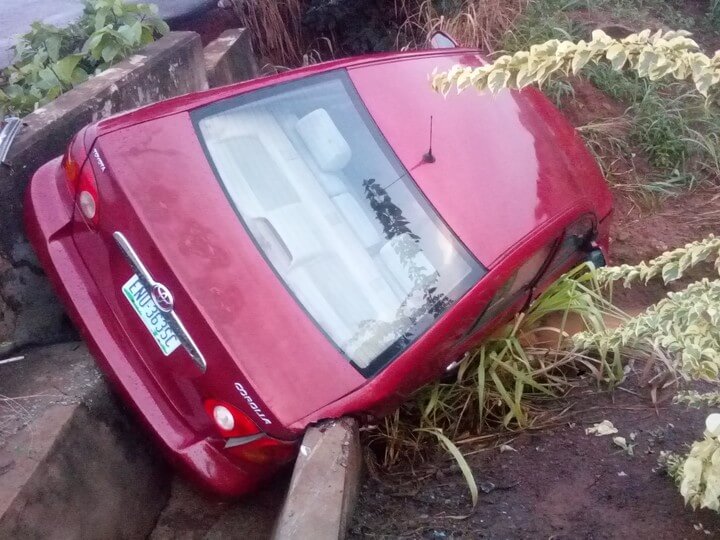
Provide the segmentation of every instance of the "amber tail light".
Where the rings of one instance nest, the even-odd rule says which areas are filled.
[[[78,151],[76,140],[73,140],[62,160],[62,167],[66,176],[69,190],[78,208],[88,224],[94,228],[98,222],[98,205],[99,199],[97,185],[90,162],[85,155],[77,155],[85,153]]]

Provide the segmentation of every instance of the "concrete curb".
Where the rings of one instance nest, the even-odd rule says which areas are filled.
[[[362,456],[357,422],[353,419],[345,418],[339,420],[328,421],[308,429],[304,437],[286,498],[273,534],[274,540],[295,539],[330,540],[345,537],[350,517],[357,499],[362,467]]]
[[[169,468],[110,393],[85,347],[78,344],[63,344],[29,352],[24,361],[2,367],[2,395],[31,396],[22,401],[22,418],[18,418],[17,431],[0,439],[0,538],[145,538],[152,529],[169,496]]]

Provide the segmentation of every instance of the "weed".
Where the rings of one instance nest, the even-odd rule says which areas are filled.
[[[302,11],[301,0],[287,0],[283,2],[271,2],[267,1],[255,2],[248,0],[231,0],[232,7],[242,26],[249,29],[253,38],[254,50],[262,57],[269,60],[278,65],[295,66],[301,64],[304,50],[300,24]]]
[[[654,86],[650,84],[645,94],[633,108],[635,119],[630,135],[632,141],[643,151],[647,154],[652,165],[662,170],[670,170],[682,168],[689,153],[688,144],[682,139],[682,134],[686,132],[688,126],[687,119],[680,101],[676,99],[666,99],[661,97]]]
[[[559,79],[549,81],[543,91],[546,96],[560,109],[568,99],[575,99],[575,92],[574,88],[570,82]]]
[[[598,121],[587,124],[578,128],[588,147],[595,157],[602,170],[605,177],[611,184],[618,184],[618,180],[622,179],[622,186],[632,185],[627,176],[636,175],[633,164],[634,154],[630,146],[626,135],[629,131],[632,124],[627,115]]]
[[[646,80],[642,79],[635,74],[616,71],[606,64],[595,64],[587,68],[586,75],[589,81],[601,91],[615,100],[619,101],[626,104],[632,104],[643,98],[648,90],[648,84]]]
[[[479,47],[489,52],[496,48],[503,34],[511,29],[515,20],[528,0],[462,0],[461,2],[424,0],[418,4],[415,0],[395,0],[395,11],[402,15],[404,20],[398,31],[398,48],[407,48],[422,47],[426,45],[428,37],[435,31],[443,31],[451,35],[465,46]]]
[[[440,430],[454,444],[462,445],[475,441],[486,426],[500,425],[517,428],[527,427],[533,420],[532,398],[552,398],[562,394],[570,385],[567,374],[579,370],[590,373],[599,381],[616,382],[623,377],[622,366],[607,364],[562,348],[568,344],[571,319],[582,328],[604,332],[606,316],[621,320],[626,316],[607,302],[597,292],[594,280],[584,264],[554,284],[533,304],[527,313],[520,315],[485,341],[482,345],[465,356],[452,380],[437,382],[420,389],[392,416],[385,419],[384,424],[374,436],[385,441],[385,465],[390,464],[410,451],[415,453],[434,438],[428,436],[428,429]]]
[[[502,42],[503,50],[509,52],[528,49],[532,44],[544,42],[551,39],[573,39],[582,35],[583,30],[579,24],[569,17],[569,12],[576,8],[578,2],[574,0],[537,0],[529,3],[519,19],[515,21],[514,27],[506,34]]]
[[[717,408],[720,404],[720,392],[716,391],[712,392],[700,393],[696,391],[684,391],[679,393],[674,397],[673,402],[688,405],[686,406],[696,408],[711,407]]]

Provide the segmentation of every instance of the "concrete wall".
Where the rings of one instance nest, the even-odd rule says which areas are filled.
[[[256,77],[259,75],[259,69],[253,52],[250,32],[245,28],[225,30],[217,39],[207,45],[204,52],[207,76],[209,85],[213,88]]]
[[[24,118],[25,126],[11,148],[5,164],[0,165],[0,355],[9,349],[25,345],[57,342],[73,336],[73,330],[66,321],[62,311],[22,231],[22,195],[31,175],[41,165],[64,152],[70,138],[84,125],[104,117],[163,99],[208,88],[200,36],[192,32],[173,32]]]

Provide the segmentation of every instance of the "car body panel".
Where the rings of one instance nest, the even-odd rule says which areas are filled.
[[[224,495],[233,495],[250,490],[277,468],[259,467],[239,468],[222,453],[224,441],[219,436],[207,436],[194,430],[170,402],[158,398],[161,392],[133,344],[135,340],[126,333],[112,313],[101,291],[95,284],[73,241],[72,234],[73,202],[66,187],[66,180],[58,158],[43,166],[35,173],[26,192],[24,211],[25,227],[29,238],[47,275],[98,364],[114,388],[132,408],[146,429],[171,461],[205,489]]]

